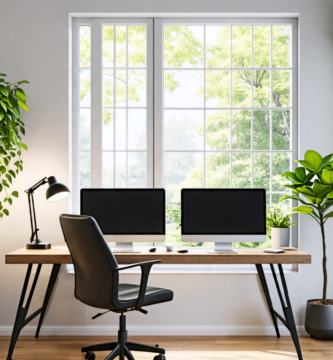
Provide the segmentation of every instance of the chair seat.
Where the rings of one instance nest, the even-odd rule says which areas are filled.
[[[170,290],[155,287],[147,286],[144,299],[143,306],[145,306],[171,301],[173,298],[173,292]],[[129,284],[119,284],[119,288],[118,297],[120,302],[124,302],[129,307],[135,306],[135,304],[139,295],[140,287],[139,285]]]

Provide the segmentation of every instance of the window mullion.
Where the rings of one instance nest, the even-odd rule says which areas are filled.
[[[94,19],[91,23],[91,102],[91,187],[96,188],[102,187],[102,29],[100,20]]]

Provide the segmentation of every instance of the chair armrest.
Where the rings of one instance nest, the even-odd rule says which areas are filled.
[[[150,266],[154,264],[159,263],[162,261],[160,260],[152,260],[150,261],[149,261],[138,263],[128,265],[123,267],[119,267],[112,270],[113,271],[120,271],[131,268],[141,266],[139,267]]]
[[[139,294],[135,308],[136,310],[140,310],[143,304],[144,299],[145,295],[149,276],[151,268],[154,264],[159,263],[162,261],[160,260],[152,260],[150,261],[149,261],[133,264],[119,268],[114,269],[113,271],[119,271],[139,266],[141,267],[141,277]]]

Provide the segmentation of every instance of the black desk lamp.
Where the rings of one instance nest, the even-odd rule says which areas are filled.
[[[28,195],[29,206],[31,227],[32,232],[30,240],[30,243],[26,245],[27,249],[36,249],[40,250],[51,249],[51,243],[42,242],[38,237],[38,231],[35,212],[34,197],[33,198],[34,191],[38,189],[42,185],[48,183],[49,187],[46,192],[46,197],[47,201],[52,202],[60,200],[68,196],[70,193],[69,189],[64,184],[58,183],[55,176],[48,177],[50,178],[45,177],[34,185],[29,189],[25,191]]]

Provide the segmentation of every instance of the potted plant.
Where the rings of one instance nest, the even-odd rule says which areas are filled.
[[[307,214],[313,218],[319,225],[321,232],[321,239],[323,250],[323,291],[322,298],[309,300],[307,302],[305,321],[305,329],[312,337],[320,339],[333,339],[333,300],[327,298],[327,285],[328,281],[327,274],[327,259],[325,229],[325,224],[329,218],[333,218],[333,211],[328,212],[333,203],[333,167],[332,154],[328,155],[323,158],[320,154],[313,150],[309,150],[305,153],[304,160],[297,161],[301,166],[296,169],[295,172],[287,172],[281,175],[291,181],[292,184],[284,185],[292,190],[293,194],[284,196],[279,200],[281,202],[286,199],[293,199],[298,201],[304,205],[292,209],[293,213]]]
[[[24,124],[21,120],[20,109],[29,111],[26,101],[26,96],[20,84],[30,83],[25,80],[12,83],[5,81],[5,74],[0,73],[0,194],[4,193],[4,198],[0,198],[0,220],[4,215],[9,216],[8,204],[12,206],[13,197],[19,197],[19,192],[10,190],[13,180],[23,169],[23,162],[21,159],[21,148],[27,150],[27,146],[21,141],[21,136],[25,134]]]
[[[281,207],[277,206],[272,206],[267,212],[267,217],[266,215],[267,223],[271,229],[271,240],[272,248],[289,247],[290,241],[290,227],[295,224],[291,222],[291,214],[287,213]]]

